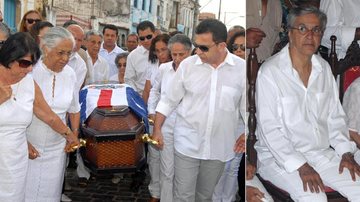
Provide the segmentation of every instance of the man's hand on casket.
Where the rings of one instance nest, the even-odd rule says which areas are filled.
[[[67,143],[66,141],[66,145],[64,151],[70,153],[68,152],[72,152],[77,149],[80,145],[79,139],[77,137],[71,130],[66,136],[66,138],[65,136]]]
[[[152,136],[151,134],[151,139],[158,142],[159,143],[156,145],[154,145],[160,149],[163,149],[164,142],[163,141],[163,136],[161,130],[154,130]]]
[[[357,180],[356,179],[356,173],[359,177],[360,175],[360,167],[356,162],[354,159],[354,155],[349,152],[344,154],[343,153],[339,168],[339,172],[340,174],[342,173],[344,168],[348,168],[348,171],[349,169],[353,181]]]

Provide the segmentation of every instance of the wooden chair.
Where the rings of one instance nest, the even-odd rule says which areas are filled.
[[[359,45],[357,41],[353,41],[352,43],[347,50],[347,52],[345,58],[338,60],[337,57],[335,49],[335,44],[337,39],[336,36],[331,36],[331,50],[329,60],[330,65],[332,68],[333,73],[336,79],[339,75],[340,82],[339,97],[341,102],[342,102],[344,94],[344,93],[349,85],[350,85],[352,81],[359,77],[360,77],[360,49]]]
[[[247,143],[247,155],[248,159],[251,164],[256,165],[257,161],[257,156],[255,148],[254,150],[254,145],[256,141],[256,137],[255,133],[257,120],[256,119],[255,91],[256,80],[259,67],[258,63],[255,49],[250,49],[250,53],[248,57],[247,64],[247,76],[249,84],[248,93],[248,109],[249,113],[248,122],[248,127],[249,129]],[[329,60],[330,65],[332,69],[334,76],[340,75],[340,77],[343,77],[343,73],[347,70],[356,65],[360,66],[360,57],[355,57],[360,55],[360,49],[357,43],[356,44],[353,42],[349,49],[346,57],[342,60],[338,61],[335,49],[336,36],[331,37],[332,42],[332,46],[330,55]],[[275,201],[287,202],[291,202],[293,201],[290,196],[286,191],[282,190],[274,185],[270,182],[263,179],[258,175],[259,179],[261,180],[265,187],[272,196]],[[328,201],[333,202],[346,202],[349,201],[337,192],[328,187],[325,189]],[[340,95],[343,96],[343,85],[340,90]]]

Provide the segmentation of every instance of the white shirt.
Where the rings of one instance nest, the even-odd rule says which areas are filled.
[[[258,140],[255,146],[258,156],[258,160],[261,166],[275,161],[277,164],[288,172],[296,171],[300,166],[307,162],[311,165],[314,156],[322,155],[330,159],[335,155],[335,151],[329,147],[332,146],[340,157],[347,152],[354,152],[356,148],[354,142],[349,141],[349,135],[347,126],[345,120],[345,115],[338,97],[338,93],[335,81],[328,63],[319,56],[314,54],[312,58],[312,70],[309,79],[307,89],[303,84],[297,72],[292,66],[287,45],[282,51],[270,58],[262,65],[258,74],[256,85],[257,131],[256,130]]]
[[[238,128],[241,119],[241,115],[245,116],[246,73],[245,62],[244,60],[228,52],[224,62],[215,68],[208,64],[202,62],[200,58],[196,55],[189,57],[182,61],[176,73],[167,96],[162,97],[155,111],[167,116],[177,107],[177,117],[174,130],[174,145],[176,150],[182,154],[193,158],[209,160],[219,160],[225,162],[235,157],[233,149],[236,139],[239,137]]]
[[[36,82],[39,86],[43,94],[44,98],[52,110],[65,122],[66,112],[71,113],[76,113],[80,111],[79,100],[79,94],[76,90],[75,82],[76,80],[76,76],[74,71],[70,66],[66,65],[61,72],[54,72],[47,68],[43,61],[40,59],[33,71],[33,77]]]
[[[118,74],[114,74],[116,75],[112,75],[109,79],[109,81],[114,81],[119,82],[119,79]]]
[[[74,71],[76,75],[77,80],[75,85],[77,89],[77,92],[79,92],[82,85],[85,79],[87,73],[87,69],[85,61],[83,60],[79,54],[75,52],[71,57],[69,60],[68,64]]]
[[[158,103],[160,99],[160,96],[165,97],[170,88],[171,90],[171,83],[175,75],[175,71],[173,67],[173,61],[162,64],[161,64],[159,68],[156,67],[157,70],[154,76],[153,80],[151,80],[152,86],[149,97],[148,102],[148,113],[151,114],[155,114],[155,110]]]
[[[99,55],[98,54],[98,58],[94,64],[93,63],[91,58],[87,51],[87,59],[86,63],[88,68],[88,74],[85,83],[87,85],[91,83],[97,82],[101,82],[108,81],[109,79],[109,67],[107,61]]]
[[[127,64],[126,66],[124,79],[126,84],[130,85],[136,91],[141,95],[142,95],[146,80],[146,71],[147,67],[151,64],[149,60],[148,61],[149,51],[142,46],[139,46],[129,54],[127,58]]]
[[[146,74],[145,79],[150,81],[150,82],[152,86],[154,82],[159,70],[159,63],[158,61],[155,63],[150,63],[146,70]]]
[[[360,17],[359,12],[360,8],[360,4],[359,0],[321,0],[320,3],[320,8],[327,16],[327,23],[325,31],[322,40],[321,44],[326,47],[331,48],[331,43],[330,38],[333,34],[337,37],[336,44],[336,49],[338,58],[344,58],[346,54],[346,51],[354,39],[356,27],[360,27]]]
[[[353,81],[346,91],[343,98],[343,108],[347,116],[347,121],[349,129],[350,130],[360,133],[360,111],[359,113],[360,105],[360,78],[357,78],[357,79]]]
[[[119,47],[115,44],[115,45],[114,49],[109,52],[105,49],[103,48],[104,42],[102,42],[99,53],[100,57],[101,56],[108,62],[109,68],[109,76],[110,76],[114,75],[118,73],[118,69],[115,63],[115,59],[118,54],[125,52],[124,50]]]

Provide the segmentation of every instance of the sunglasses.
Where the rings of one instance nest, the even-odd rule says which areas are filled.
[[[34,24],[32,23],[36,22],[34,23],[39,22],[42,20],[38,19],[29,19],[31,18],[27,19],[26,20],[28,24]]]
[[[146,37],[147,41],[148,40],[152,39],[153,35],[152,34],[148,34],[150,35],[144,36],[139,37],[140,42],[141,41],[144,41]]]
[[[208,50],[219,43],[214,43],[214,44],[210,46],[200,45],[194,43],[195,50],[197,48],[201,50],[203,52],[207,52],[210,51]]]
[[[243,51],[245,51],[245,45],[243,44],[238,45],[240,44],[232,44],[232,50],[235,51],[239,49]]]
[[[20,60],[15,60],[18,62],[19,66],[19,67],[23,68],[27,68],[32,65],[34,64],[32,63],[34,62],[23,59],[18,59]]]

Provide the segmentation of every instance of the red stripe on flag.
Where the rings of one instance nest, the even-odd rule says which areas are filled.
[[[101,90],[98,101],[97,106],[100,107],[106,107],[111,106],[111,100],[112,94],[112,90]]]

